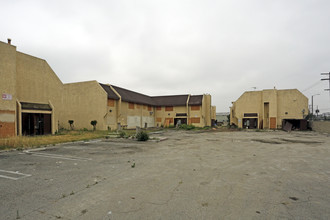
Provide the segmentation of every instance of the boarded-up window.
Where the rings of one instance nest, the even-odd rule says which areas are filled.
[[[110,107],[114,107],[115,103],[115,100],[111,99],[108,99],[108,106]]]
[[[148,107],[145,105],[143,105],[143,109],[146,109]]]
[[[156,109],[157,110],[161,110],[161,106],[157,106]]]
[[[191,110],[200,110],[200,106],[198,105],[194,106],[191,106]]]
[[[191,123],[200,123],[200,117],[192,117],[191,119]]]
[[[152,107],[150,106],[148,106],[148,111],[152,111]]]
[[[141,107],[141,105],[137,104],[136,105],[137,109],[140,109]]]
[[[173,123],[174,121],[174,119],[172,118],[165,118],[165,121],[169,121],[169,123]]]
[[[156,117],[156,122],[161,122],[162,121],[160,117],[158,117],[157,119]]]
[[[173,111],[173,106],[166,106],[165,109],[165,111]]]
[[[129,106],[129,109],[134,109],[134,103],[127,103],[129,104],[128,108]]]

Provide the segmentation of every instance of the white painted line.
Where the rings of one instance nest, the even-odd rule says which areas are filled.
[[[50,154],[46,153],[36,152],[24,151],[25,154],[27,154],[35,156],[45,157],[57,159],[69,160],[82,161],[88,161],[93,159],[90,158],[76,157],[64,155],[54,154]]]
[[[12,171],[0,170],[0,172],[5,173],[7,173],[7,175],[0,175],[0,177],[9,179],[14,180],[16,180],[31,176],[33,175],[28,174],[24,174],[17,171],[16,172]],[[15,175],[19,177],[12,177],[14,176],[15,176]],[[10,176],[11,174],[12,176]]]

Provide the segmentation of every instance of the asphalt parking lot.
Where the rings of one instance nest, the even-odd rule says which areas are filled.
[[[330,219],[330,139],[328,135],[311,132],[295,132],[287,133],[282,131],[266,132],[198,132],[169,130],[152,135],[156,137],[168,137],[163,141],[139,142],[127,139],[107,139],[63,144],[35,150],[0,152],[0,209],[1,219],[213,219]]]

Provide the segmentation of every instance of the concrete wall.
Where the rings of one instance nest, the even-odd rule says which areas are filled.
[[[330,121],[313,121],[311,126],[313,131],[319,132],[322,133],[326,133],[330,134]]]
[[[89,82],[84,82],[65,84],[64,87],[62,111],[61,118],[59,122],[61,127],[70,128],[68,120],[74,120],[74,124],[75,128],[79,129],[86,128],[90,130],[94,127],[89,123],[93,120],[97,120],[96,129],[103,130],[107,130],[107,108],[108,110],[107,101],[107,94],[97,81],[87,81]]]
[[[17,85],[17,99],[21,102],[25,102],[45,104],[51,104],[53,107],[52,116],[53,114],[52,131],[53,134],[58,128],[58,122],[61,118],[61,114],[63,111],[62,95],[63,91],[63,84],[45,60],[22,53],[17,52],[17,60],[16,65],[17,77],[16,81]]]
[[[15,121],[16,117],[16,83],[16,47],[0,42],[0,91],[1,95],[0,102],[0,137],[12,136],[16,134],[17,132]]]

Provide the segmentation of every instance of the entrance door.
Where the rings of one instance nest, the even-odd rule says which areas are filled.
[[[22,134],[25,135],[41,135],[50,134],[51,132],[51,114],[31,113],[22,113]]]

